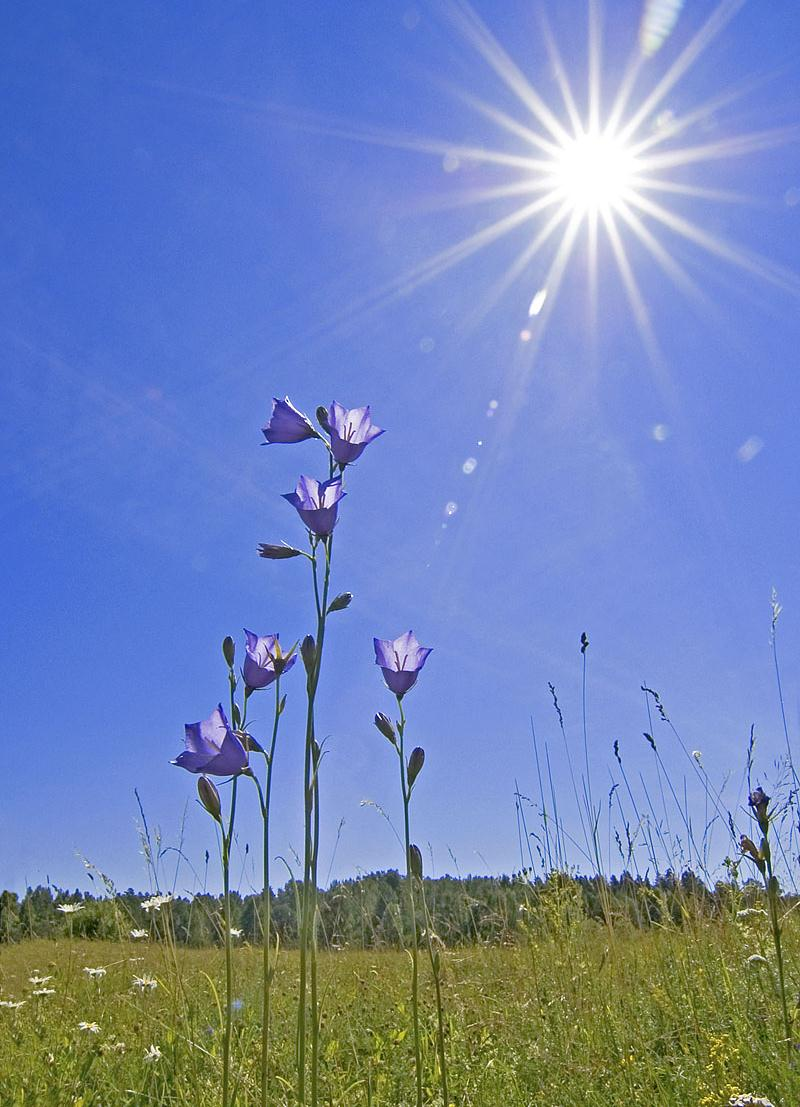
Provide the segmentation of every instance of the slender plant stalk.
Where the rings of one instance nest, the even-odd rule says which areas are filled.
[[[410,810],[410,789],[408,784],[407,769],[404,753],[404,743],[405,717],[401,696],[396,696],[400,718],[397,726],[398,740],[397,750],[399,757],[404,816],[404,840],[406,855],[406,878],[411,918],[412,999],[412,1010],[416,1079],[416,1107],[422,1107],[423,1098],[422,1065],[419,1018],[419,965],[414,878],[411,866]]]
[[[232,787],[231,804],[227,830],[223,830],[222,841],[222,855],[225,943],[226,991],[226,1005],[223,1050],[223,1082],[222,1107],[229,1107],[230,1067],[230,1048],[231,1044],[233,984],[230,898],[230,855],[236,806],[238,777],[234,777]]]
[[[312,574],[317,621],[317,627],[313,663],[307,679],[307,709],[304,774],[304,878],[300,935],[300,989],[298,1011],[297,1063],[298,1067],[298,1104],[306,1104],[306,1048],[307,996],[310,981],[310,1073],[311,1107],[318,1107],[319,1031],[316,924],[319,838],[319,796],[318,785],[319,751],[316,741],[314,708],[320,673],[328,604],[331,562],[332,535],[321,539],[312,538]],[[325,557],[322,587],[320,592],[317,552],[321,543]]]
[[[762,844],[762,851],[765,855],[766,869],[764,876],[768,902],[770,922],[775,950],[780,995],[787,1053],[790,1061],[793,1057],[792,1034],[792,1027],[787,1002],[784,965],[782,947],[782,929],[780,924],[778,907],[779,893],[779,886],[778,881],[773,872],[770,849],[764,849]]]
[[[426,930],[428,953],[434,982],[437,1016],[437,1040],[443,1107],[449,1107],[448,1077],[445,1042],[444,1013],[441,989],[441,958],[439,950],[434,948],[434,938],[432,924],[432,917],[428,907],[425,891],[424,882],[420,881],[420,885]]]

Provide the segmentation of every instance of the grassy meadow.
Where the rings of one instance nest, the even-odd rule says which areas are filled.
[[[613,1105],[716,1107],[745,1092],[766,1097],[778,1107],[800,1103],[800,1071],[787,1064],[765,904],[710,916],[686,903],[683,921],[638,929],[626,922],[609,925],[582,916],[567,882],[559,893],[529,913],[514,944],[463,947],[443,952],[443,985],[451,1102],[459,1107],[606,1107]],[[0,946],[0,1100],[10,1107],[132,1107],[146,1104],[199,1106],[219,1104],[225,969],[221,948],[190,949],[167,942],[71,940],[67,934],[54,940],[26,940]],[[415,1101],[408,995],[408,956],[401,950],[336,950],[320,953],[322,1008],[321,1104],[398,1107]],[[234,951],[233,1089],[239,1107],[257,1103],[260,1038],[260,950],[245,944]],[[298,952],[280,950],[274,976],[270,1103],[293,1104]],[[441,1104],[436,1068],[435,1020],[428,964],[422,961],[425,1103]],[[791,980],[800,950],[796,926],[791,915],[784,921],[784,947]]]

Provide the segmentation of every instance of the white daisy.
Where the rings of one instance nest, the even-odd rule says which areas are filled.
[[[161,1051],[155,1044],[151,1044],[144,1055],[144,1060],[147,1062],[155,1062],[161,1059],[162,1055]]]
[[[85,909],[83,904],[66,903],[58,905],[57,910],[64,914],[73,914]]]
[[[104,967],[84,967],[83,971],[89,976],[94,979],[98,979],[104,977],[108,970]]]
[[[78,1029],[89,1033],[96,1034],[100,1033],[100,1026],[95,1022],[82,1021],[78,1023]]]
[[[136,940],[144,939],[148,937],[148,931],[145,929],[135,928],[130,931],[130,935],[131,939]]]
[[[158,983],[154,977],[148,975],[144,975],[140,977],[136,975],[133,979],[132,986],[136,989],[143,993],[148,990],[151,991],[155,989]]]
[[[151,910],[159,910],[164,905],[172,901],[173,895],[168,893],[166,894],[154,896],[142,902],[141,906],[147,913]]]

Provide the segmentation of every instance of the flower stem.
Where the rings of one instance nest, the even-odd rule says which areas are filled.
[[[230,896],[230,849],[232,841],[236,804],[238,777],[235,777],[232,784],[231,805],[227,831],[223,830],[222,841],[222,852],[225,959],[226,975],[226,1007],[223,1050],[223,1080],[222,1107],[229,1107],[230,1063],[230,1047],[231,1043],[233,986]]]
[[[422,1081],[422,1065],[419,1020],[419,966],[414,879],[410,862],[411,841],[410,836],[410,789],[408,784],[407,769],[404,753],[404,742],[405,718],[401,695],[396,697],[400,716],[397,729],[399,742],[397,747],[400,764],[401,784],[404,812],[404,837],[406,857],[406,879],[411,919],[411,931],[412,988],[411,992],[416,1081],[416,1107],[422,1107],[423,1098]]]
[[[319,540],[312,540],[312,575],[317,622],[313,664],[307,679],[307,709],[304,778],[304,810],[305,820],[304,877],[300,934],[300,989],[299,993],[297,1057],[298,1075],[298,1104],[306,1104],[306,999],[310,977],[311,1058],[310,1063],[311,1107],[318,1107],[319,1033],[316,925],[319,834],[319,795],[318,784],[319,752],[316,744],[314,707],[320,673],[326,621],[330,579],[332,540],[330,535],[321,539],[325,560],[321,595],[319,582],[317,552]]]
[[[266,1107],[268,1100],[267,1089],[270,1046],[271,986],[272,975],[270,961],[271,921],[270,863],[270,827],[269,823],[272,776],[277,735],[281,711],[280,682],[279,676],[275,683],[275,711],[269,752],[265,753],[266,773],[264,794],[261,803],[263,826],[263,880],[262,903],[262,1038],[260,1079],[261,1107]]]

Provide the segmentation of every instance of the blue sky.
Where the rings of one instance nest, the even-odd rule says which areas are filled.
[[[711,103],[666,149],[713,147],[715,154],[660,172],[680,188],[736,191],[748,203],[670,191],[658,202],[714,240],[716,252],[646,215],[645,224],[707,298],[692,301],[623,222],[618,230],[651,330],[643,342],[609,237],[599,233],[596,316],[590,313],[585,220],[556,294],[550,269],[561,232],[496,296],[489,295],[546,219],[538,216],[420,284],[407,275],[520,207],[519,196],[475,197],[525,177],[519,165],[484,161],[464,148],[530,157],[526,140],[481,113],[463,92],[541,134],[542,125],[463,32],[463,8],[388,0],[375,4],[88,4],[6,8],[2,44],[5,91],[0,405],[3,532],[2,664],[5,718],[1,886],[43,882],[88,887],[78,851],[124,886],[147,884],[135,830],[137,786],[149,818],[174,845],[187,802],[186,851],[196,865],[213,840],[208,818],[194,803],[194,780],[167,763],[182,747],[183,723],[205,717],[226,691],[219,642],[244,627],[292,641],[312,628],[312,604],[303,564],[259,561],[257,542],[302,539],[300,524],[280,495],[318,464],[313,445],[261,447],[272,395],[288,394],[298,406],[370,404],[385,433],[353,468],[337,534],[334,588],[355,593],[353,607],[333,620],[320,696],[320,731],[330,737],[323,782],[323,876],[342,820],[332,876],[402,864],[390,827],[367,799],[398,819],[396,765],[370,719],[392,705],[373,662],[371,639],[413,630],[435,651],[407,704],[410,738],[429,754],[414,800],[415,839],[432,845],[435,870],[504,871],[519,865],[513,787],[534,795],[530,715],[549,751],[570,826],[570,784],[547,682],[555,683],[576,757],[582,757],[580,632],[588,632],[588,755],[595,794],[608,793],[616,738],[632,775],[654,780],[642,681],[659,689],[688,749],[699,749],[714,782],[733,772],[728,801],[734,806],[751,722],[765,782],[784,742],[769,644],[771,587],[784,605],[778,628],[790,732],[797,741],[798,587],[797,501],[799,146],[788,133],[800,108],[800,26],[790,0],[721,6],[731,18],[641,124],[644,135]],[[562,122],[566,118],[539,16],[544,9],[582,112],[587,96],[587,7],[577,0],[546,6],[515,0],[473,9]],[[276,768],[275,853],[300,849],[303,687],[294,672]],[[642,3],[619,0],[603,14],[602,104],[606,111],[637,43]],[[666,43],[642,65],[628,105],[635,112],[718,8],[688,1]],[[664,761],[678,780],[691,769],[667,729],[655,732]],[[772,135],[736,154],[730,140],[766,130]],[[256,842],[255,804],[241,822],[241,841]],[[534,292],[551,291],[542,314],[528,317]]]

